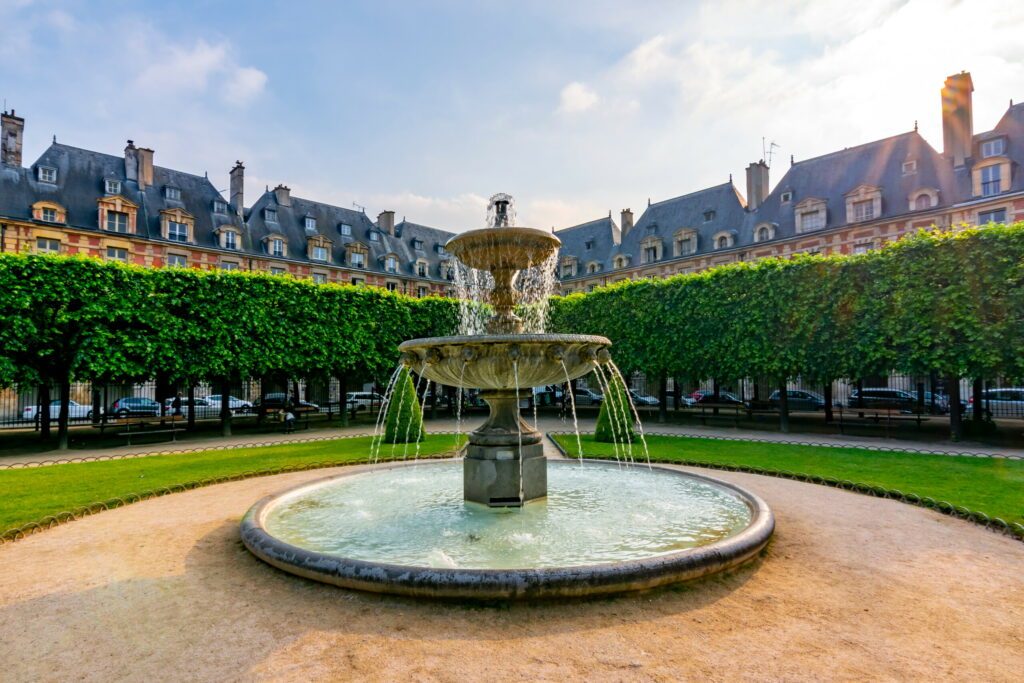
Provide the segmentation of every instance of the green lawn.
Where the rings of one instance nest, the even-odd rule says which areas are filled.
[[[1024,523],[1024,460],[880,452],[854,448],[834,448],[663,436],[648,436],[647,440],[652,462],[692,461],[789,471],[874,485],[944,501],[1011,522]],[[595,442],[592,435],[583,435],[583,453],[588,457],[614,457],[613,444]],[[570,456],[578,455],[576,437],[561,435],[556,438]],[[633,449],[634,458],[643,459],[642,449],[637,443]]]
[[[0,532],[81,506],[141,492],[209,478],[317,462],[335,462],[342,463],[367,461],[370,449],[370,436],[320,442],[174,455],[152,456],[132,459],[57,465],[28,469],[0,470]],[[456,439],[452,434],[428,435],[420,445],[420,457],[455,451]],[[379,451],[382,459],[391,457],[393,447],[384,443]],[[404,446],[399,444],[394,451],[396,457],[401,458]],[[407,457],[412,458],[416,446],[409,444]]]

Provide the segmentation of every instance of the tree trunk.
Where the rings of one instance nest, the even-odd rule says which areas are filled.
[[[784,378],[779,385],[779,407],[780,413],[779,417],[780,423],[780,430],[784,433],[789,433],[789,414],[787,381]]]
[[[864,384],[863,379],[858,379],[856,383],[856,387],[858,396],[856,401],[857,405],[856,407],[862,409],[864,404],[863,400],[863,396]],[[862,413],[859,417],[863,417]]]
[[[101,400],[101,391],[93,386],[91,388],[91,405],[92,417],[91,421],[93,426],[98,426],[101,422],[101,416],[103,412],[103,408]]]
[[[339,386],[339,393],[341,426],[346,428],[349,424],[349,408],[347,398],[347,376],[343,374],[338,376]]]
[[[832,382],[826,382],[823,388],[824,407],[825,423],[832,423],[834,419],[834,404],[833,387]]]
[[[717,404],[720,402],[720,387],[719,382],[716,377],[713,381],[713,388],[712,401],[716,406],[713,410],[713,414],[718,415],[719,411]]]
[[[188,402],[187,421],[187,428],[191,431],[195,429],[196,412],[195,407],[196,389],[194,381],[188,379],[187,398]]]
[[[658,423],[667,423],[668,398],[667,395],[667,375],[663,372],[659,378],[659,400]]]
[[[60,388],[60,407],[58,421],[58,450],[67,450],[69,447],[69,414],[70,388],[70,379],[65,378],[61,381]]]
[[[950,376],[947,380],[950,405],[950,433],[952,441],[960,441],[963,436],[963,428],[960,404],[960,389],[959,378]]]
[[[980,377],[973,380],[972,389],[972,401],[973,405],[972,418],[973,425],[979,425],[985,419],[985,407],[983,404],[983,381]]]
[[[681,404],[683,387],[678,377],[673,377],[674,392],[673,397],[673,410],[678,411]]]
[[[923,382],[917,382],[917,412],[922,415],[925,411],[925,386]]]
[[[37,415],[40,432],[40,436],[42,440],[48,440],[51,436],[50,399],[50,384],[45,382],[39,386],[38,395],[38,406]]]
[[[222,436],[228,437],[232,435],[232,416],[230,408],[230,394],[231,388],[229,379],[223,379],[221,383],[221,407],[220,414],[222,429]]]

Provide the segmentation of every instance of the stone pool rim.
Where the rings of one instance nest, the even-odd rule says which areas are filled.
[[[671,467],[651,465],[651,469],[668,474],[695,479],[727,490],[746,504],[751,514],[750,523],[738,533],[707,545],[654,555],[648,558],[607,563],[558,567],[493,569],[428,567],[358,560],[309,550],[285,542],[266,531],[265,518],[276,504],[307,489],[319,488],[335,480],[414,465],[428,467],[452,464],[449,460],[375,466],[356,472],[344,472],[297,485],[262,498],[247,511],[240,524],[241,541],[252,554],[274,567],[297,576],[349,589],[418,598],[504,601],[578,598],[646,590],[705,577],[737,567],[755,558],[771,538],[775,526],[773,512],[760,497],[738,486],[716,478]],[[586,467],[617,467],[616,463],[598,460],[583,460]],[[580,466],[579,461],[551,461],[554,466]]]

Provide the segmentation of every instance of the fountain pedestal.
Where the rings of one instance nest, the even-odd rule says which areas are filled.
[[[521,398],[529,398],[530,390],[485,390],[480,396],[490,405],[490,416],[484,424],[469,434],[467,450],[464,462],[464,499],[492,507],[519,507],[531,501],[545,498],[547,494],[547,473],[542,444],[542,436],[522,419],[519,412]]]

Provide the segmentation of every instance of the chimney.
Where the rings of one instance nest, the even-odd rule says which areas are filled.
[[[147,148],[137,148],[138,168],[138,183],[141,190],[153,185],[153,164],[154,150]]]
[[[633,214],[631,210],[627,208],[622,210],[620,216],[620,230],[622,237],[625,237],[633,227],[634,223]]]
[[[755,163],[751,163],[746,170],[747,209],[752,211],[758,208],[764,201],[769,191],[769,168],[763,159]]]
[[[971,156],[973,137],[973,109],[972,102],[973,82],[968,72],[948,76],[941,93],[942,105],[943,140],[944,144],[943,155],[953,161],[954,166],[963,166],[967,158]]]
[[[124,151],[125,165],[125,177],[129,180],[138,182],[138,151],[132,140],[128,140]]]
[[[291,207],[290,188],[280,183],[274,190],[275,195],[278,206]]]
[[[386,231],[390,236],[395,236],[395,211],[385,210],[378,215],[378,226],[381,231]]]
[[[229,191],[229,201],[235,207],[238,217],[244,217],[244,167],[240,159],[231,170],[229,174],[230,178]]]
[[[14,109],[9,112],[4,111],[0,116],[0,163],[18,167],[22,166],[22,154],[24,123],[24,119],[16,116]]]

